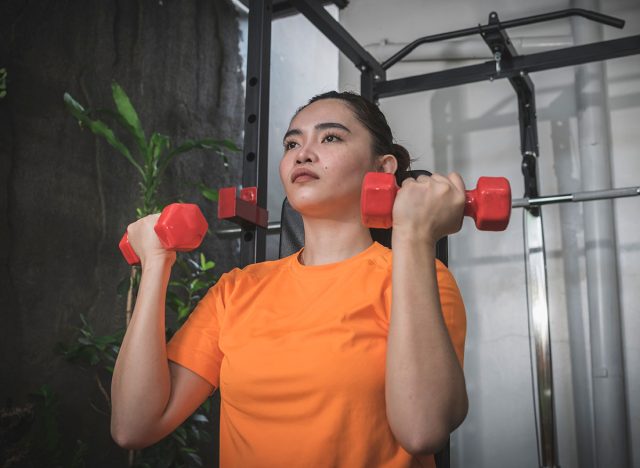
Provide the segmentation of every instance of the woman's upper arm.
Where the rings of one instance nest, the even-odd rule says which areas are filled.
[[[465,307],[457,284],[453,276],[446,266],[439,261],[437,263],[437,278],[438,282],[441,306],[444,320],[453,346],[461,367],[463,366],[464,358],[464,350],[467,324]]]
[[[163,438],[174,430],[196,410],[213,392],[215,388],[212,384],[194,372],[170,360],[169,365],[171,380],[171,393],[166,407],[160,419],[154,439],[156,439],[150,443],[154,443]]]

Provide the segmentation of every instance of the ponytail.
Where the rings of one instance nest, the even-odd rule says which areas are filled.
[[[399,172],[403,172],[409,169],[412,160],[408,151],[405,147],[396,143],[392,143],[392,151],[389,153],[396,157],[398,165],[397,173]]]

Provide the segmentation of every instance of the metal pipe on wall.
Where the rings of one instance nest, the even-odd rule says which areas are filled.
[[[584,227],[590,334],[591,362],[591,376],[593,395],[595,450],[598,467],[629,466],[630,460],[629,453],[627,415],[618,274],[618,265],[614,214],[612,200],[604,200],[584,205]],[[576,100],[578,116],[579,147],[583,190],[599,190],[612,188],[612,180],[610,154],[610,122],[608,117],[606,79],[604,64],[600,62],[576,67]],[[602,40],[602,26],[580,19],[573,19],[572,26],[575,41],[578,45]],[[599,10],[598,0],[572,0],[572,7]]]
[[[571,394],[573,402],[573,434],[575,438],[576,458],[576,466],[582,468],[596,468],[596,463],[593,424],[593,412],[588,331],[588,313],[583,301],[583,281],[584,275],[583,264],[584,246],[582,242],[583,232],[582,210],[562,203],[558,208],[560,216],[561,250],[566,317],[568,330],[569,364],[571,383]],[[578,191],[582,188],[579,172],[579,162],[571,153],[572,130],[568,118],[551,124],[551,138],[553,146],[554,169],[559,191]]]

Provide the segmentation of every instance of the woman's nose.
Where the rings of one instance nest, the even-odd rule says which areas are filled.
[[[296,163],[301,164],[315,161],[316,157],[315,153],[312,148],[308,145],[303,145],[300,149],[296,155]]]

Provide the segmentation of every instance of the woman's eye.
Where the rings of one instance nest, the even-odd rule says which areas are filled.
[[[296,142],[292,141],[289,141],[284,143],[284,147],[285,151],[288,150],[295,148]]]
[[[325,141],[330,143],[334,142],[341,141],[341,138],[336,135],[330,134],[331,135],[327,135],[322,139]]]

